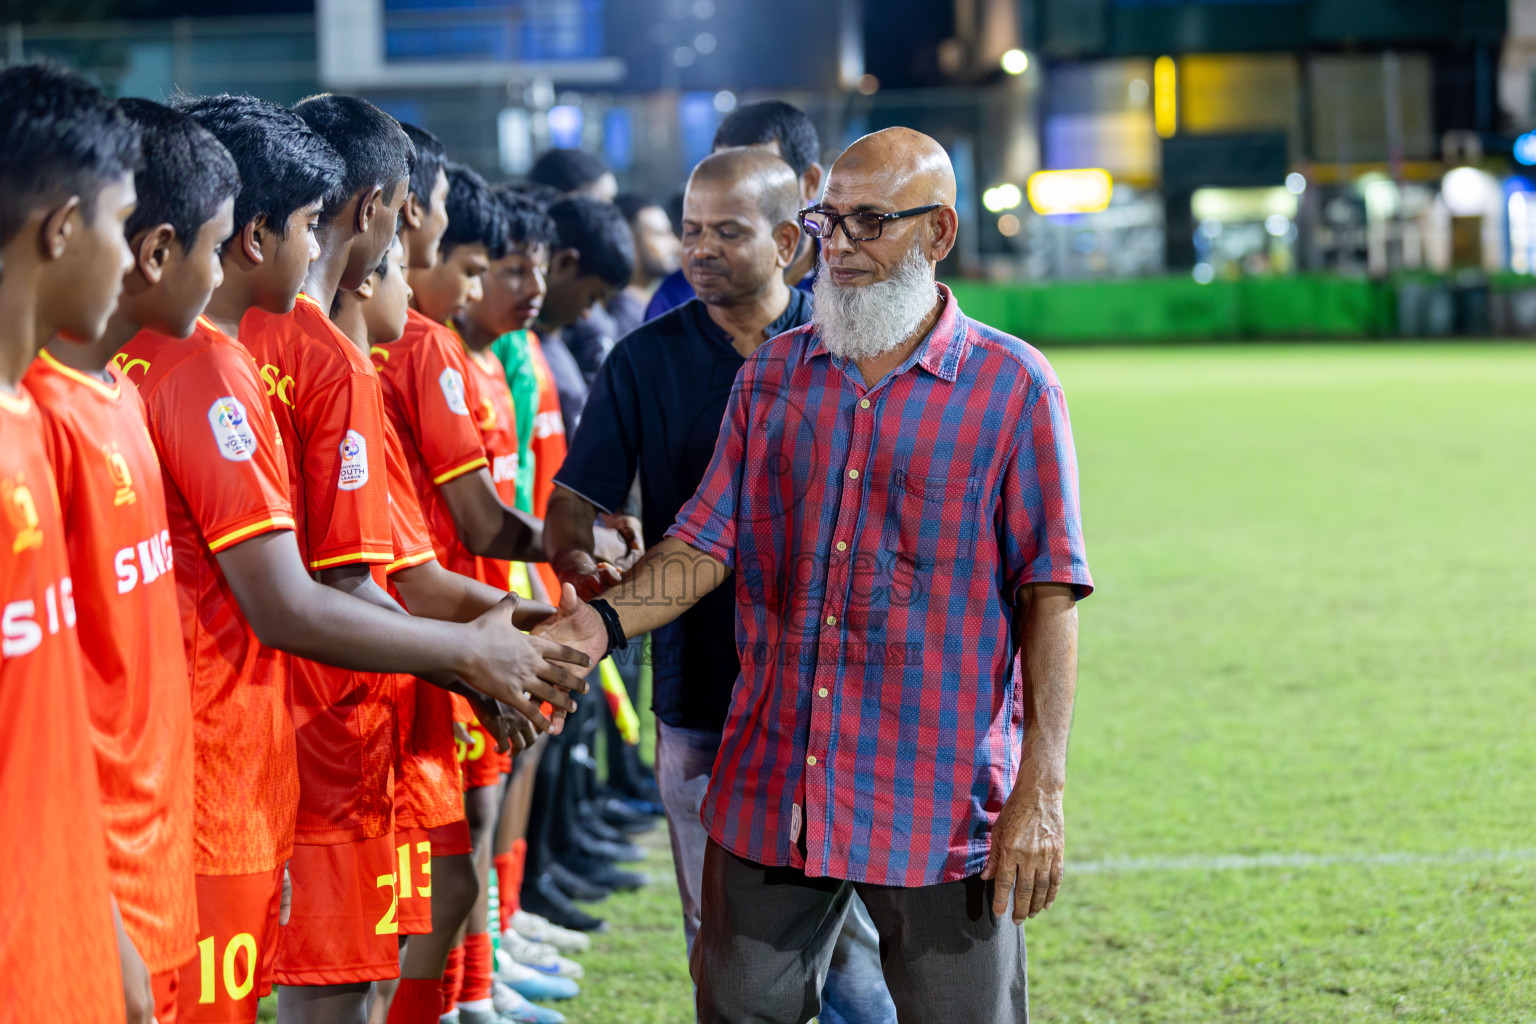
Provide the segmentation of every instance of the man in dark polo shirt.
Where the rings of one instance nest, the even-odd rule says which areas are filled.
[[[785,284],[783,272],[795,257],[800,233],[795,217],[802,197],[794,171],[775,154],[742,147],[713,154],[700,163],[689,179],[682,226],[683,264],[697,297],[634,330],[616,345],[599,373],[550,500],[545,522],[545,549],[558,574],[587,598],[618,582],[618,572],[593,557],[593,524],[599,512],[617,512],[639,471],[645,542],[657,544],[702,480],[712,458],[734,379],[747,357],[770,338],[810,321],[810,296]],[[690,949],[699,924],[701,883],[707,836],[699,817],[740,666],[736,646],[735,601],[732,588],[720,588],[651,636],[658,730],[657,777],[667,814]],[[877,937],[867,915],[850,914],[825,984],[823,1022],[895,1022],[894,1009],[881,976]]]

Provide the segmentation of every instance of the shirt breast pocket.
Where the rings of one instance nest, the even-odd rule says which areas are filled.
[[[981,481],[979,476],[961,478],[916,476],[901,468],[893,471],[888,493],[883,533],[883,547],[900,561],[908,563],[917,570],[929,570],[971,558],[978,534],[978,509]]]

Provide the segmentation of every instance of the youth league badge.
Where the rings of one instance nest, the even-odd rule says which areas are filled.
[[[338,488],[345,491],[356,490],[368,482],[367,445],[366,439],[356,430],[348,430],[346,436],[339,446],[341,459],[338,478]]]
[[[455,414],[467,416],[469,412],[463,377],[458,370],[448,366],[440,373],[439,382],[449,409]]]
[[[257,447],[257,440],[250,426],[245,406],[234,396],[223,396],[214,402],[208,412],[208,420],[221,455],[229,461],[250,461]]]

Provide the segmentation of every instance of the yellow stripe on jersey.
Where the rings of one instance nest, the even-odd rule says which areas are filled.
[[[208,543],[210,551],[217,553],[237,542],[258,534],[283,529],[291,530],[297,528],[294,520],[288,517],[274,517],[236,530]]]
[[[364,551],[334,557],[309,563],[310,569],[320,569],[340,564],[359,563],[365,562],[374,564],[381,563],[387,564],[393,561],[394,555],[393,551],[383,552],[376,552]]]
[[[429,550],[394,561],[386,567],[386,574],[392,574],[402,569],[422,564],[435,558],[435,552]]]
[[[439,486],[449,481],[481,467],[488,465],[488,460],[483,456],[450,470],[434,478],[433,484]]]

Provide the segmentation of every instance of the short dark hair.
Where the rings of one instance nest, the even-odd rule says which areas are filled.
[[[555,223],[559,247],[575,249],[579,255],[579,273],[584,276],[596,276],[615,288],[628,284],[633,272],[635,253],[632,234],[622,214],[613,205],[588,196],[577,195],[565,198],[550,208],[549,214]]]
[[[629,192],[620,194],[614,198],[614,205],[618,208],[625,218],[626,222],[632,225],[643,210],[654,207],[661,208],[661,205],[649,197],[638,193]]]
[[[340,186],[328,201],[322,216],[332,218],[362,189],[375,185],[381,187],[386,202],[393,201],[397,184],[410,178],[415,148],[398,122],[369,102],[354,96],[326,93],[309,97],[294,106],[293,111],[337,151],[345,165]]]
[[[49,64],[31,63],[0,70],[0,244],[9,243],[37,207],[79,195],[84,216],[89,223],[99,191],[113,179],[136,170],[141,158],[137,130],[116,104],[81,76]]]
[[[191,249],[202,226],[214,217],[223,203],[240,193],[241,181],[234,159],[214,135],[188,116],[153,101],[127,97],[119,102],[124,113],[139,129],[144,160],[135,175],[137,205],[124,230],[129,239],[158,224],[169,223],[182,250]]]
[[[556,225],[544,205],[506,185],[499,185],[492,189],[501,205],[506,224],[506,231],[509,248],[523,248],[538,245],[553,247],[557,239]]]
[[[565,194],[558,190],[549,186],[532,182],[510,182],[497,186],[503,190],[524,197],[547,211],[551,207],[565,198]]]
[[[439,173],[444,171],[447,163],[446,149],[438,138],[430,132],[411,124],[402,122],[401,127],[414,147],[415,156],[410,175],[409,189],[423,205],[427,203]]]
[[[574,192],[612,172],[608,165],[601,158],[577,149],[556,148],[547,151],[538,157],[528,174],[529,181],[551,187],[564,194]]]
[[[726,117],[718,127],[712,148],[763,145],[777,141],[781,156],[800,177],[819,157],[819,137],[814,125],[805,113],[791,104],[778,100],[763,100],[742,105]]]
[[[235,162],[242,184],[234,206],[236,231],[262,215],[271,229],[281,235],[294,211],[327,199],[338,189],[345,168],[340,156],[295,113],[278,105],[247,95],[223,95],[211,97],[189,97],[176,100],[172,107],[193,118],[221,142]]]
[[[447,203],[448,224],[440,244],[440,251],[446,255],[456,246],[483,244],[492,260],[503,258],[507,249],[507,228],[505,210],[483,177],[464,164],[448,163],[447,172],[450,185]]]

